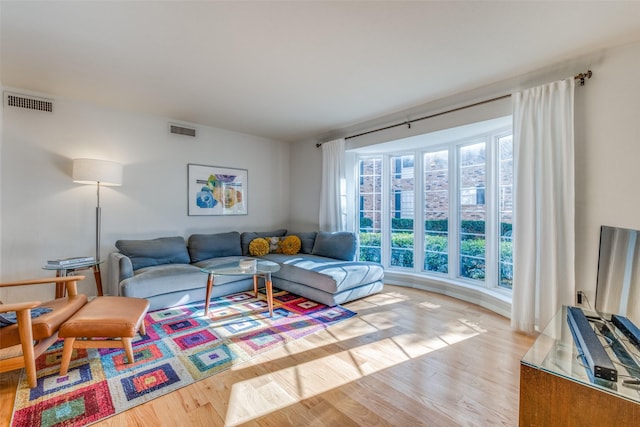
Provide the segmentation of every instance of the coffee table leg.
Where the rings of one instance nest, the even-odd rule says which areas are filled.
[[[269,309],[269,316],[273,318],[273,293],[271,276],[270,272],[265,275],[265,284],[267,296],[267,300]]]
[[[206,293],[205,306],[204,314],[207,315],[209,310],[210,298],[213,285],[214,281],[214,275],[210,273],[208,276],[207,283]]]
[[[258,298],[258,276],[260,275],[254,274],[253,278],[254,290],[254,297],[257,298]]]

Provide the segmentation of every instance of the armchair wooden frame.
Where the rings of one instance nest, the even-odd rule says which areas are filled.
[[[39,300],[19,303],[0,304],[0,313],[15,311],[20,344],[3,343],[3,329],[8,329],[13,327],[0,328],[0,373],[25,368],[29,386],[33,388],[37,385],[35,359],[47,350],[58,338],[58,331],[59,325],[57,325],[49,336],[34,341],[33,328],[30,310],[43,304]],[[66,285],[67,295],[66,300],[79,296],[77,290],[77,282],[83,280],[86,276],[73,276],[49,278],[0,283],[0,288],[18,286],[40,285],[50,283],[58,285],[62,284]],[[72,316],[76,312],[67,310],[68,316],[62,320],[65,320]],[[85,300],[76,302],[82,306],[86,303],[86,296],[80,295]]]

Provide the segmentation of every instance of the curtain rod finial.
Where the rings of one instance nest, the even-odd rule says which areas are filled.
[[[591,70],[589,70],[585,73],[581,73],[575,76],[574,78],[578,80],[579,80],[579,84],[580,86],[584,86],[585,84],[585,79],[589,79],[591,78],[593,74]]]

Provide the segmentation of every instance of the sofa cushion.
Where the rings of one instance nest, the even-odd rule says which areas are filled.
[[[288,230],[285,229],[279,229],[274,231],[262,232],[243,232],[241,235],[241,239],[242,255],[249,255],[249,246],[250,242],[256,238],[261,237],[277,237],[284,236]]]
[[[287,235],[295,235],[299,237],[301,241],[301,246],[300,253],[311,254],[313,249],[317,233],[317,232],[314,231],[310,232],[287,232]]]
[[[314,255],[322,256],[346,261],[350,261],[354,260],[357,248],[357,243],[356,234],[349,232],[321,232],[323,231],[317,233],[313,249],[311,253]]]
[[[42,303],[39,307],[52,309],[51,311],[42,315],[32,319],[32,332],[34,340],[40,340],[52,336],[59,328],[62,324],[87,303],[87,296],[83,294],[77,294],[79,295],[59,298]],[[20,332],[16,323],[3,328],[2,333],[2,344],[4,348],[11,346],[20,344]]]
[[[10,311],[12,312],[7,312],[0,314],[0,328],[1,328],[15,324],[17,324],[17,311]],[[30,310],[30,314],[31,320],[40,316],[40,315],[48,313],[53,310],[50,308],[36,307],[31,309]]]
[[[279,271],[272,274],[275,284],[276,279],[284,279],[290,282],[298,283],[330,293],[336,293],[377,281],[381,281],[384,276],[384,270],[381,264],[362,261],[344,261],[313,255],[299,254],[295,256],[276,254],[268,254],[264,258],[282,265]]]
[[[116,248],[123,254],[130,258],[133,266],[133,270],[137,270],[141,268],[155,265],[172,264],[190,264],[190,259],[189,254],[183,237],[175,236],[177,237],[165,237],[147,240],[118,240],[115,244]]]
[[[188,250],[190,257],[192,263],[211,258],[230,256],[238,256],[242,255],[240,233],[235,231],[231,232],[212,234],[197,234],[191,235],[188,239]]]
[[[201,271],[201,267],[191,264],[169,264],[165,265],[148,267],[141,269],[132,277],[124,280],[120,283],[121,295],[130,297],[149,298],[158,295],[187,290],[206,287],[208,275]],[[224,275],[226,276],[215,276],[215,286],[220,286],[228,283],[250,279],[250,276],[238,276]]]

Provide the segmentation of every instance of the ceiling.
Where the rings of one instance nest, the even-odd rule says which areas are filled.
[[[206,125],[289,142],[311,140],[325,134],[509,79],[601,49],[640,40],[640,1],[510,1],[500,2],[478,1],[293,1],[287,2],[255,1],[4,1],[0,2],[1,85],[70,98],[120,109],[148,113],[183,122]]]

